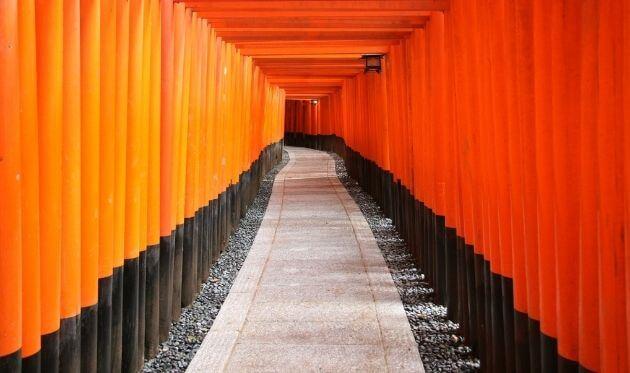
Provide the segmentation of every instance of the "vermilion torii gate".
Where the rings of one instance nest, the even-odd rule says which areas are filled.
[[[390,0],[234,0],[2,0],[0,12],[0,370],[136,370],[168,334],[169,324],[194,297],[199,285],[256,191],[259,180],[279,158],[284,130],[289,143],[339,151],[353,174],[381,203],[411,245],[417,261],[479,355],[484,371],[592,370],[621,373],[630,370],[630,141],[630,2],[626,0]],[[364,54],[384,54],[382,73],[364,73]]]

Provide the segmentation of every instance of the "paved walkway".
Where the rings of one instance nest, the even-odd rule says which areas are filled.
[[[334,371],[387,372],[423,372],[422,364],[399,295],[369,227],[359,208],[336,177],[334,160],[326,153],[308,149],[287,147],[291,159],[276,178],[268,208],[251,250],[219,314],[188,369],[192,372],[244,371],[267,372],[330,372]]]

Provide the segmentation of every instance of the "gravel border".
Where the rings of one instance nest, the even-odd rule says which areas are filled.
[[[168,339],[160,344],[158,354],[153,358],[145,361],[143,372],[181,372],[185,371],[212,325],[236,278],[238,273],[250,250],[267,208],[276,175],[289,161],[288,153],[283,151],[282,162],[273,168],[262,180],[259,192],[235,232],[230,236],[227,246],[217,261],[210,270],[210,276],[202,286],[200,292],[192,304],[183,309],[179,320],[171,325]]]
[[[447,319],[446,314],[446,308],[433,302],[433,290],[430,285],[425,279],[425,275],[418,269],[405,243],[393,225],[391,219],[385,217],[383,212],[372,197],[361,188],[356,181],[349,176],[342,158],[334,152],[328,152],[334,159],[338,178],[355,201],[366,218],[384,257],[399,293],[415,338],[426,372],[474,372],[480,370],[480,360],[474,356],[470,347],[465,345],[463,338],[457,334],[459,325]]]

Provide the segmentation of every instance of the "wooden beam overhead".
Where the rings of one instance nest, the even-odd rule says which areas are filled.
[[[366,54],[386,54],[389,50],[389,45],[370,45],[366,46],[360,45],[332,45],[328,46],[322,45],[317,45],[313,46],[302,46],[290,49],[280,46],[248,47],[244,47],[239,49],[242,55],[255,57],[262,56],[285,56],[289,49],[293,55],[305,54],[314,55],[335,55],[340,53],[361,55]]]
[[[341,87],[301,87],[297,88],[284,88],[286,94],[289,95],[301,94],[302,95],[327,95],[335,93],[339,91]]]
[[[364,66],[364,62],[359,58],[348,58],[344,59],[324,58],[320,59],[310,58],[302,58],[299,57],[295,58],[286,58],[280,61],[273,59],[257,59],[257,63],[259,66],[270,67],[278,67],[287,66],[296,67],[313,66],[336,67],[358,67],[362,68]]]
[[[324,10],[298,9],[294,10],[279,9],[267,10],[242,10],[238,11],[230,10],[222,10],[218,11],[206,10],[202,8],[192,8],[201,16],[209,20],[216,19],[267,18],[275,19],[290,18],[319,18],[332,19],[355,18],[400,18],[400,19],[429,16],[431,12],[420,10],[393,10],[389,9],[369,10],[359,10],[337,9],[333,8]]]
[[[308,84],[313,83],[334,85],[344,83],[345,79],[337,77],[333,77],[329,76],[325,77],[321,76],[313,77],[288,77],[268,76],[268,80],[273,83],[278,84]]]
[[[294,53],[322,54],[351,53],[365,54],[366,53],[387,53],[389,46],[397,42],[397,40],[338,40],[330,41],[311,40],[307,41],[277,41],[255,42],[242,42],[234,44],[241,52],[241,54],[251,56],[285,54],[288,50]]]
[[[250,25],[247,25],[243,27],[221,27],[214,25],[211,26],[218,32],[226,34],[232,33],[244,33],[248,32],[274,34],[277,35],[284,33],[318,32],[323,33],[342,33],[345,35],[350,35],[354,33],[369,32],[378,33],[401,32],[407,33],[411,32],[415,29],[411,27],[375,27],[372,25],[361,27],[335,28],[327,27],[254,27]]]
[[[292,49],[293,48],[307,46],[311,47],[316,46],[345,46],[350,45],[373,46],[391,45],[398,42],[398,40],[386,40],[376,39],[362,40],[360,41],[352,39],[338,39],[331,41],[313,40],[291,41],[257,41],[237,42],[233,44],[238,48],[250,48],[263,47],[286,48]]]
[[[340,90],[346,80],[364,71],[364,61],[360,58],[365,54],[388,54],[391,46],[408,37],[415,29],[425,27],[432,12],[448,10],[450,0],[222,0],[175,0],[175,2],[183,2],[214,28],[217,36],[236,47],[242,56],[252,56],[254,64],[264,72],[269,82],[284,89],[288,97],[314,98],[331,94]]]
[[[310,40],[331,41],[344,39],[359,40],[398,40],[407,36],[414,29],[410,28],[402,28],[396,31],[363,31],[355,32],[344,30],[337,30],[327,29],[327,31],[311,31],[308,29],[302,29],[302,31],[283,31],[287,29],[282,29],[266,31],[250,31],[246,29],[242,31],[232,31],[228,29],[218,29],[216,33],[227,42],[233,43],[267,41],[306,41]]]
[[[286,96],[287,99],[299,99],[303,100],[318,99],[324,97],[330,96],[330,94],[314,94],[316,93],[311,94],[305,93],[303,94],[299,93],[291,94],[287,93]]]
[[[288,77],[294,76],[313,77],[318,77],[324,74],[328,76],[335,76],[347,78],[351,78],[359,73],[364,70],[345,70],[337,72],[331,71],[316,71],[298,70],[290,69],[284,70],[280,70],[270,69],[272,70],[263,69],[262,71],[266,74],[282,75]]]
[[[449,0],[369,0],[365,1],[313,0],[267,0],[263,1],[257,0],[240,1],[232,0],[185,0],[186,5],[196,10],[200,9],[209,10],[236,10],[240,11],[247,10],[275,10],[279,9],[290,10],[323,10],[336,9],[359,10],[410,10],[433,11],[443,11],[449,9]],[[174,0],[180,2],[183,0]]]
[[[352,59],[359,60],[363,55],[363,53],[358,53],[348,52],[342,53],[340,52],[327,54],[309,53],[299,53],[295,51],[285,51],[285,54],[278,54],[266,55],[258,56],[257,59],[266,59],[281,60],[298,58],[319,60],[324,59]]]
[[[262,18],[240,19],[216,20],[209,20],[210,25],[220,31],[226,28],[273,29],[282,28],[310,28],[314,29],[327,28],[333,31],[341,31],[345,29],[356,28],[372,29],[377,28],[420,28],[425,26],[428,17],[419,17],[415,19],[393,19],[383,18],[365,19],[355,18],[333,19],[296,18],[281,20],[274,20]]]

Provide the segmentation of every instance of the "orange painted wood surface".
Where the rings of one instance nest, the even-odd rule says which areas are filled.
[[[340,136],[348,146],[389,172],[438,215],[490,263],[492,272],[514,281],[514,309],[539,322],[543,334],[556,340],[558,355],[593,371],[622,372],[628,369],[629,306],[627,301],[628,277],[627,224],[628,198],[623,196],[627,166],[628,95],[623,84],[627,73],[628,1],[611,2],[531,1],[451,1],[447,11],[429,13],[422,26],[407,34],[401,43],[389,41],[382,74],[365,75],[351,58],[325,58],[328,51],[322,47],[320,56],[305,48],[302,56],[287,54],[275,59],[257,55],[260,50],[271,56],[283,52],[268,47],[274,31],[263,32],[260,40],[245,36],[244,29],[224,30],[230,38],[243,38],[241,42],[288,92],[286,123],[286,132]],[[316,123],[300,103],[317,98],[322,104]],[[356,34],[356,45],[362,44],[363,31],[355,31],[329,39],[341,41]],[[294,39],[290,28],[277,46]],[[341,112],[334,111],[327,102],[340,102]],[[222,13],[212,5],[212,14],[219,19]]]
[[[223,41],[209,22],[184,4],[155,0],[97,0],[43,1],[4,1],[0,7],[0,52],[2,56],[0,94],[0,189],[2,193],[0,231],[0,310],[0,360],[19,351],[18,360],[40,352],[42,335],[58,333],[61,320],[79,315],[83,307],[93,307],[98,301],[98,281],[112,276],[113,270],[172,233],[177,225],[213,200],[250,167],[268,145],[278,142],[283,136],[284,91],[271,83],[251,58],[243,56],[234,46]]]
[[[513,281],[513,309],[539,324],[543,334],[557,341],[557,354],[593,371],[626,372],[630,363],[630,184],[628,132],[630,127],[630,1],[458,0],[280,0],[266,1],[244,0],[50,0],[0,1],[0,211],[0,358],[21,349],[22,356],[30,356],[41,349],[39,336],[59,331],[60,320],[75,316],[98,301],[98,281],[171,233],[239,179],[266,146],[282,139],[284,132],[336,136],[398,181],[489,263],[491,273]],[[365,73],[362,54],[384,53],[382,73]]]

